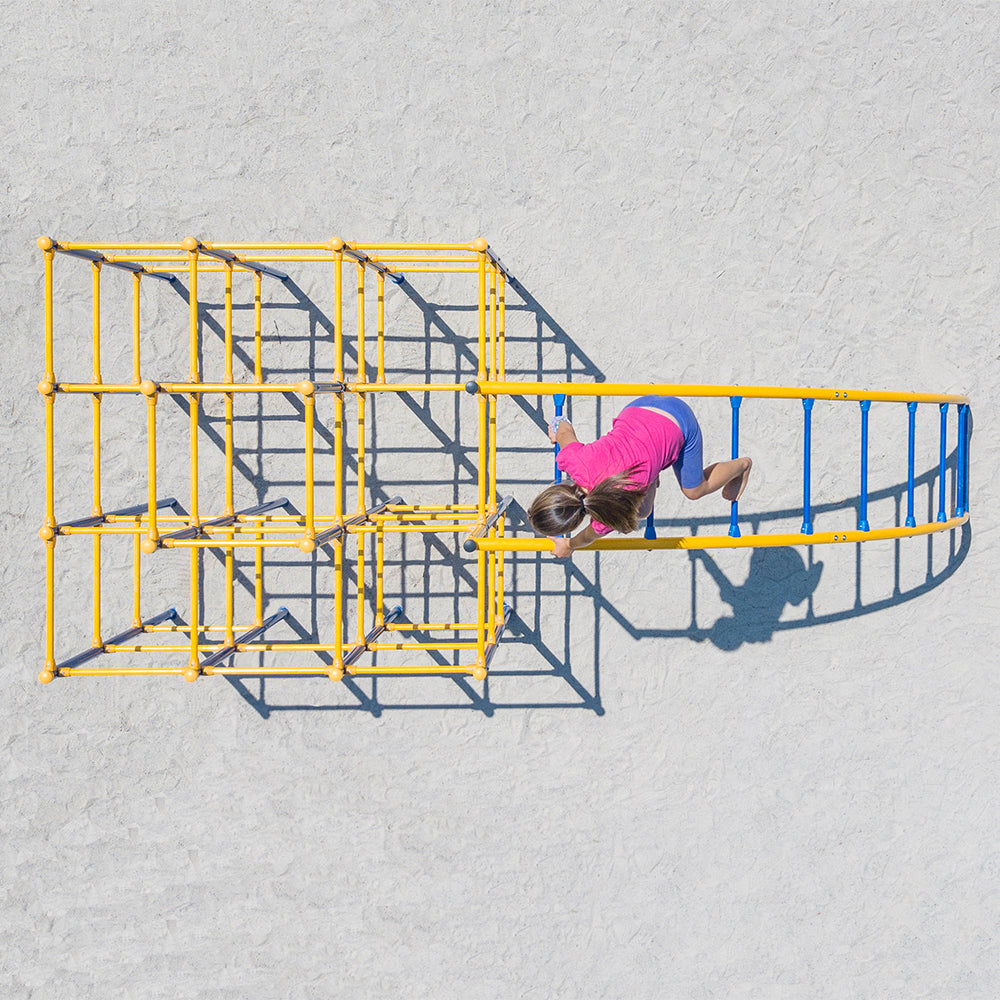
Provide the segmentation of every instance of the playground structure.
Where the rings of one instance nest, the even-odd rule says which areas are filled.
[[[698,549],[859,542],[952,530],[968,521],[970,400],[960,395],[769,387],[511,381],[505,375],[506,286],[514,280],[483,238],[467,244],[346,243],[216,244],[189,238],[178,244],[67,243],[41,238],[45,267],[45,377],[39,385],[46,413],[46,513],[40,535],[46,545],[47,613],[45,665],[38,679],[109,674],[180,675],[191,682],[202,675],[311,675],[452,674],[484,680],[513,610],[504,600],[505,557],[507,552],[552,550],[548,539],[512,537],[505,532],[509,498],[497,495],[497,406],[503,396],[553,396],[558,409],[567,396],[637,396],[649,393],[730,399],[733,458],[738,454],[740,409],[744,398],[802,401],[803,424],[803,522],[799,533],[741,534],[738,503],[732,503],[728,534],[656,538],[651,514],[644,538],[602,538],[591,549]],[[366,485],[369,435],[366,406],[370,394],[429,392],[476,398],[476,501],[409,505],[397,494],[372,504]],[[386,359],[385,288],[418,273],[466,275],[477,319],[476,380],[469,382],[392,382],[393,358]],[[332,380],[322,382],[306,369],[298,380],[273,381],[266,375],[263,282],[289,282],[288,265],[332,268]],[[475,566],[475,585],[463,599],[471,612],[454,621],[405,622],[402,607],[385,608],[383,581],[387,538],[409,534],[460,537]],[[243,394],[292,400],[301,423],[302,495],[262,497],[259,503],[236,510],[234,484],[234,397]],[[858,406],[861,420],[860,515],[856,526],[835,532],[813,531],[811,499],[811,418],[816,399]],[[289,617],[288,609],[267,607],[268,560],[279,554],[310,560],[329,556],[333,577],[325,642],[267,641],[264,633]],[[905,524],[874,528],[867,522],[868,416],[873,402],[904,404],[908,412],[908,486]],[[57,255],[79,258],[91,268],[93,331],[91,380],[61,381],[56,379],[53,265]],[[127,398],[146,437],[146,499],[127,507],[105,512],[102,491],[102,397],[111,394]],[[73,520],[56,519],[56,400],[70,395],[90,396],[92,429],[92,510]],[[140,305],[143,284],[154,278],[185,289],[189,369],[183,381],[144,378],[144,336]],[[76,535],[92,537],[92,640],[88,648],[56,660],[56,540]],[[105,267],[132,275],[131,380],[107,384],[102,377],[101,281]],[[157,402],[170,396],[187,404],[190,496],[186,507],[158,493]],[[917,408],[922,404],[939,407],[939,462],[937,519],[918,525],[914,513],[914,445]],[[127,536],[132,542],[132,624],[105,639],[102,593],[102,545],[110,536]],[[170,549],[189,549],[187,619],[173,607],[146,614],[142,585],[144,566],[172,557]],[[206,396],[222,398],[224,473],[213,497],[214,510],[204,511],[199,453]],[[222,380],[203,380],[206,339],[198,284],[222,280]],[[317,505],[317,480],[316,409],[319,398],[332,403],[332,504]],[[234,279],[252,278],[253,358],[242,362],[234,349]],[[209,582],[203,562],[208,549],[219,555],[225,611],[222,624],[206,621],[202,590]],[[237,558],[243,550],[252,555],[253,621],[236,622]],[[472,662],[391,664],[363,661],[396,651],[449,653]],[[247,665],[247,653],[325,654],[325,663]],[[950,511],[946,493],[949,411],[957,411],[955,501]],[[187,661],[170,665],[110,666],[110,653],[126,653],[146,661],[166,654]],[[349,504],[345,434],[351,410],[355,444],[354,504]],[[376,300],[375,365],[369,364],[366,298],[374,279]],[[355,274],[356,310],[344,306],[345,272]],[[356,371],[352,382],[345,371],[345,346],[354,343]],[[407,632],[430,634],[430,641],[399,638]],[[344,321],[354,313],[354,338],[348,338]]]

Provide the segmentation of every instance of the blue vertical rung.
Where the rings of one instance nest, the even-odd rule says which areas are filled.
[[[653,512],[651,510],[648,516],[647,516],[645,524],[644,537],[646,539],[656,539],[656,535]]]
[[[739,412],[743,397],[735,396],[730,398],[732,413],[732,440],[731,445],[732,459],[739,458]],[[728,533],[730,537],[740,537],[741,535],[738,523],[738,501],[732,501],[731,506],[731,519]]]
[[[916,523],[914,513],[914,487],[915,465],[915,421],[917,404],[914,400],[907,404],[908,414],[908,463],[907,486],[907,517],[905,523],[906,527],[914,527]]]
[[[963,517],[967,512],[967,481],[968,467],[967,463],[968,447],[968,404],[960,404],[958,408],[958,435],[956,461],[956,517]]]
[[[940,417],[939,473],[939,501],[937,517],[937,522],[945,522],[947,519],[945,503],[946,475],[946,455],[947,421],[948,403],[939,403]]]
[[[812,398],[802,399],[804,414],[804,454],[803,477],[803,521],[800,533],[809,535],[813,533],[813,526],[811,518],[811,418],[814,402]]]
[[[860,404],[861,412],[861,479],[859,503],[859,515],[858,530],[866,531],[870,530],[867,513],[868,501],[868,423],[871,400],[862,400]]]
[[[562,476],[562,472],[558,465],[557,459],[560,449],[559,444],[554,444],[554,481],[557,483],[561,482]],[[566,398],[565,394],[554,394],[555,412],[556,417],[563,415],[563,408]]]

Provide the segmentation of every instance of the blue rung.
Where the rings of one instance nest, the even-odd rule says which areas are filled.
[[[945,501],[946,481],[946,451],[948,403],[939,403],[940,417],[939,473],[939,503],[937,517],[937,522],[943,522],[947,520]]]
[[[739,458],[739,414],[742,397],[735,396],[730,398],[732,414],[732,432],[731,445],[732,459]],[[732,501],[731,506],[731,519],[728,533],[730,537],[740,537],[740,531],[738,523],[738,501]]]
[[[868,423],[871,400],[862,400],[860,404],[861,412],[861,480],[859,504],[859,515],[858,530],[865,531],[870,530],[867,513],[868,501]]]
[[[968,405],[960,404],[958,410],[958,431],[956,477],[956,517],[963,517],[967,512],[967,462],[968,440]]]
[[[914,400],[907,404],[908,414],[908,464],[907,487],[907,517],[905,523],[906,527],[914,527],[916,523],[914,515],[914,486],[915,444],[915,421],[917,404]]]
[[[559,468],[557,460],[560,449],[559,444],[554,444],[554,481],[557,483],[561,482],[562,476],[562,470]],[[563,416],[563,409],[566,398],[565,394],[560,393],[553,396],[555,407],[555,416]]]
[[[972,431],[970,419],[971,417],[971,412],[967,404],[963,404],[965,411],[965,421],[963,459],[963,510],[966,515],[970,510],[969,487],[971,433]]]
[[[801,529],[802,534],[813,534],[813,527],[811,516],[811,418],[814,403],[814,399],[802,399],[804,414],[804,454],[803,477],[803,521]]]
[[[651,511],[647,517],[645,524],[644,537],[646,539],[656,539],[656,535],[653,512]]]

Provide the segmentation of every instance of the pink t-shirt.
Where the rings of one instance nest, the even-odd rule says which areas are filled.
[[[662,470],[672,465],[677,459],[684,445],[684,437],[678,425],[666,415],[635,406],[625,408],[613,421],[611,430],[591,444],[573,442],[561,448],[557,457],[558,467],[572,478],[576,484],[588,491],[605,478],[622,472],[634,465],[638,467],[632,479],[640,490],[647,488]],[[597,535],[605,535],[614,529],[592,519],[591,524]]]

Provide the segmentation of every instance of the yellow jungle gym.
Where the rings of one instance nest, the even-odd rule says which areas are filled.
[[[192,682],[202,675],[297,675],[462,674],[483,680],[513,611],[504,599],[505,553],[553,548],[545,538],[513,538],[504,533],[509,498],[497,496],[497,405],[502,396],[634,396],[650,394],[729,397],[732,409],[732,455],[737,455],[741,399],[800,399],[803,406],[803,525],[800,533],[741,535],[735,503],[728,535],[655,538],[651,520],[645,538],[603,539],[592,549],[717,548],[857,542],[951,530],[967,522],[970,414],[967,396],[813,388],[509,381],[505,373],[505,302],[510,274],[482,237],[469,243],[349,243],[337,238],[322,243],[216,244],[189,237],[180,243],[68,243],[44,237],[37,242],[44,255],[45,375],[38,388],[45,402],[46,506],[41,536],[46,547],[47,615],[43,684],[60,677],[112,674],[179,675]],[[472,393],[477,411],[476,496],[470,503],[406,504],[397,496],[369,506],[366,489],[366,401],[370,393]],[[469,274],[478,318],[477,375],[474,383],[394,382],[386,359],[385,286],[417,273]],[[333,306],[332,381],[314,381],[305,370],[302,379],[276,383],[265,378],[262,282],[290,280],[286,266],[306,264],[332,268]],[[386,537],[409,533],[461,536],[475,563],[474,621],[400,622],[402,608],[385,609],[383,586]],[[282,496],[236,510],[234,496],[234,395],[284,394],[300,401],[304,508],[300,513]],[[810,513],[810,417],[816,399],[857,404],[862,421],[861,516],[855,529],[814,533]],[[266,615],[265,561],[269,553],[297,554],[307,561],[322,547],[333,554],[332,609],[325,642],[267,642],[265,632],[289,615],[284,607]],[[905,404],[909,412],[909,480],[906,524],[872,529],[867,522],[867,417],[872,401]],[[102,499],[102,398],[112,394],[130,398],[145,411],[146,501],[106,512]],[[89,264],[92,284],[92,366],[89,380],[57,381],[54,361],[53,264],[58,254]],[[55,513],[55,399],[76,394],[92,399],[92,510],[86,516],[60,521]],[[176,283],[186,278],[189,371],[178,381],[152,381],[143,373],[144,337],[139,311],[143,284],[153,279]],[[56,656],[56,540],[83,535],[92,537],[92,637],[90,646],[60,661]],[[102,379],[101,281],[105,268],[132,276],[131,380],[109,384]],[[157,401],[171,395],[187,402],[190,494],[186,511],[157,492]],[[918,404],[935,404],[940,410],[940,469],[937,520],[918,525],[913,514],[913,419]],[[102,541],[122,534],[132,540],[131,625],[107,638],[102,610]],[[140,583],[143,561],[161,559],[164,549],[188,549],[188,619],[171,608],[147,615]],[[205,511],[199,489],[200,418],[207,396],[222,396],[225,472],[214,510]],[[205,275],[221,276],[223,296],[223,379],[202,381],[204,338],[198,282]],[[330,396],[333,408],[333,508],[317,510],[315,423],[318,396]],[[249,370],[237,373],[234,346],[234,277],[252,279],[253,357]],[[224,566],[224,621],[204,621],[202,550],[215,550]],[[234,599],[236,551],[252,552],[254,621],[237,623]],[[242,654],[277,651],[327,654],[329,665],[251,666],[236,663]],[[420,650],[456,653],[462,664],[366,663],[366,655]],[[953,404],[958,414],[954,508],[946,512],[945,474],[948,409]],[[344,444],[349,402],[353,412],[356,470],[353,503],[348,503]],[[140,654],[143,661],[170,653],[182,662],[171,665],[113,666],[107,662],[110,653]],[[376,299],[375,364],[367,364],[366,299],[373,279]],[[355,380],[345,377],[345,316],[354,314]],[[355,310],[344,307],[345,275],[354,271]],[[406,632],[430,633],[433,641],[406,641]]]

